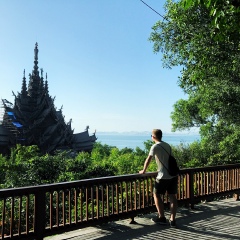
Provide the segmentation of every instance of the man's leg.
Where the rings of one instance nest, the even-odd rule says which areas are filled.
[[[178,185],[178,177],[176,177],[169,180],[169,183],[167,189],[170,202],[170,217],[169,222],[171,227],[176,227],[176,223],[175,221],[177,209],[177,199],[176,197]]]
[[[159,215],[155,218],[152,218],[151,220],[156,223],[163,224],[161,225],[166,225],[167,223],[166,219],[164,215],[164,204],[162,200],[162,196],[166,191],[165,186],[166,185],[162,184],[162,180],[157,180],[156,179],[154,188],[153,193],[154,200],[158,214]]]
[[[176,214],[177,210],[177,199],[175,194],[169,194],[168,197],[169,195],[170,205],[170,219],[171,221],[175,221]]]
[[[154,193],[154,200],[158,213],[159,217],[164,217],[164,204],[162,200],[161,195],[159,194]]]

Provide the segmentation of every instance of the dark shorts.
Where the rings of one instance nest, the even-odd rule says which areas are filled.
[[[162,179],[158,180],[156,179],[153,192],[156,194],[165,194],[167,192],[169,194],[177,194],[178,186],[178,177],[173,177],[175,178],[167,179]]]

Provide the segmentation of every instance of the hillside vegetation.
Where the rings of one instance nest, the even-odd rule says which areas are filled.
[[[113,146],[103,145],[100,143],[96,143],[91,154],[82,152],[73,157],[71,153],[67,152],[56,152],[55,155],[41,155],[37,146],[28,146],[28,147],[19,145],[11,150],[11,154],[9,157],[0,155],[0,183],[1,188],[8,188],[46,184],[71,181],[91,178],[111,176],[130,174],[137,174],[142,168],[146,157],[152,144],[151,141],[144,142],[145,148],[144,150],[137,147],[136,149],[125,148],[121,150]],[[230,159],[224,159],[216,161],[216,157],[212,158],[210,153],[203,142],[194,142],[188,145],[181,144],[178,146],[172,146],[172,150],[174,155],[177,159],[181,168],[196,167],[237,162]],[[154,159],[148,169],[151,172],[156,171],[156,164]]]

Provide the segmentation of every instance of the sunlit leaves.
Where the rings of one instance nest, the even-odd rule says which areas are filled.
[[[193,7],[199,6],[207,8],[209,12],[209,16],[212,17],[211,25],[215,28],[219,30],[214,33],[214,38],[221,41],[225,41],[229,36],[234,37],[235,35],[235,38],[239,37],[240,31],[239,27],[240,25],[240,21],[239,23],[240,17],[239,15],[240,11],[240,1],[238,0],[183,0],[179,2],[181,2],[181,6],[182,6],[186,9]]]
[[[159,21],[154,25],[150,38],[154,45],[154,52],[158,51],[163,53],[162,63],[164,67],[171,68],[175,66],[182,66],[181,75],[179,79],[179,85],[188,96],[188,99],[180,100],[174,104],[174,110],[171,115],[173,122],[173,130],[185,130],[194,127],[199,127],[202,138],[202,144],[209,149],[209,162],[216,164],[215,160],[228,154],[235,160],[237,151],[234,147],[228,148],[232,153],[223,148],[230,144],[236,144],[236,141],[230,141],[229,132],[225,130],[225,126],[230,126],[235,139],[240,138],[235,132],[239,130],[240,122],[240,102],[239,98],[240,92],[240,55],[239,48],[240,44],[239,29],[239,12],[236,16],[236,8],[233,12],[233,1],[208,1],[202,0],[196,1],[180,1],[178,2],[169,0],[166,4],[166,14],[168,21]],[[221,134],[221,126],[224,130]],[[205,144],[208,140],[211,144]]]

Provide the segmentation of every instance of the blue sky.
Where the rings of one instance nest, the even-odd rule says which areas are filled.
[[[148,39],[151,32],[151,28],[161,17],[150,9],[139,0],[18,0],[0,0],[0,76],[1,80],[0,97],[14,103],[12,91],[16,94],[21,91],[22,78],[24,68],[28,79],[28,74],[32,72],[33,67],[35,42],[38,42],[39,50],[39,68],[43,68],[44,74],[48,73],[49,92],[52,97],[56,96],[55,105],[59,109],[63,104],[63,113],[67,122],[72,118],[72,126],[75,133],[83,131],[88,124],[91,132],[116,131],[120,132],[131,131],[149,131],[153,128],[160,128],[165,132],[171,132],[171,123],[170,114],[173,109],[173,104],[181,98],[187,98],[177,84],[180,68],[170,70],[162,68],[161,54],[154,54],[152,49],[153,45]],[[161,14],[164,14],[163,5],[165,1],[161,0],[146,0],[145,2]]]

